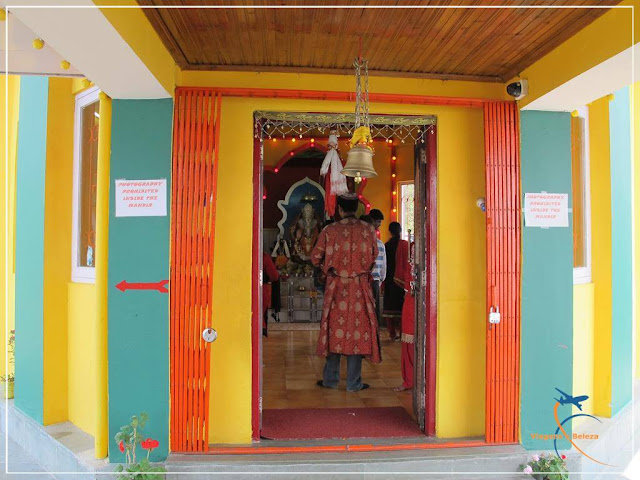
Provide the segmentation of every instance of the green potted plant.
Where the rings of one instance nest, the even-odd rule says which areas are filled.
[[[163,478],[166,470],[162,465],[152,464],[149,460],[150,453],[159,446],[159,442],[151,438],[145,438],[142,431],[148,419],[148,415],[144,412],[138,416],[132,415],[130,423],[121,427],[119,432],[115,436],[115,440],[121,452],[125,453],[126,464],[116,466],[116,471],[120,473],[118,480],[159,480]],[[138,446],[147,451],[146,457],[139,459],[136,451]]]
[[[519,468],[522,472],[533,477],[537,480],[568,480],[569,476],[565,460],[566,460],[566,455],[560,455],[562,456],[539,454],[541,455],[534,454],[529,462],[525,464],[521,464]]]
[[[15,356],[15,330],[10,330],[10,335],[7,343],[8,355],[8,360],[7,371],[6,375],[0,376],[0,378],[5,385],[5,398],[10,399],[14,398],[14,394],[15,376],[14,372]]]

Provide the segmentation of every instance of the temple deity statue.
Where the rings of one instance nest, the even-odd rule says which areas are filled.
[[[306,203],[302,210],[290,228],[290,236],[293,256],[305,262],[309,262],[311,254],[321,229],[320,223],[316,217],[315,211],[311,203]]]

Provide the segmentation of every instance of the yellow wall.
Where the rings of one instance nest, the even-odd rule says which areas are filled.
[[[352,75],[326,75],[310,74],[264,73],[214,72],[200,71],[178,71],[176,86],[247,88],[274,88],[304,90],[343,91],[352,92],[354,88],[354,79]],[[370,93],[395,93],[399,94],[499,99],[512,99],[506,93],[504,85],[495,83],[484,82],[448,81],[425,79],[381,77],[369,77]],[[345,105],[347,113],[353,111],[352,105]],[[382,106],[380,113],[393,113]],[[307,111],[306,109],[298,107],[297,111]],[[421,112],[427,111],[422,108]]]
[[[71,93],[71,79],[59,78],[49,78],[49,87],[45,192],[44,295],[44,423],[49,424],[65,421],[67,416],[67,286],[71,273],[71,204],[72,196],[74,99]]]
[[[609,100],[605,97],[592,103],[589,108],[590,162],[591,194],[592,263],[592,280],[594,287],[594,383],[593,410],[596,415],[610,416],[611,412],[610,402],[611,398],[611,364],[612,286],[611,257],[611,193],[610,170],[609,129]]]
[[[524,70],[520,76],[529,80],[529,95],[518,102],[521,108],[550,91],[591,68],[632,46],[631,15],[631,8],[614,8],[606,13],[538,61]],[[637,15],[640,0],[624,0],[618,5],[623,6],[636,6],[635,42],[640,41],[640,22]]]
[[[89,434],[94,435],[95,431],[95,403],[96,399],[95,354],[95,345],[96,341],[95,330],[96,293],[94,284],[70,283],[67,285],[68,297],[68,358],[69,362],[68,379],[68,420]]]
[[[0,104],[4,110],[7,105],[8,111],[8,126],[6,122],[5,114],[0,116],[0,211],[3,212],[2,235],[0,235],[0,358],[0,375],[4,375],[6,371],[5,359],[6,347],[6,331],[14,328],[15,313],[14,278],[15,271],[14,258],[15,206],[15,167],[17,140],[17,133],[19,105],[20,77],[0,75]],[[8,158],[5,154],[6,143],[5,130],[8,134]],[[6,224],[9,231],[4,230]],[[5,258],[9,259],[8,265]],[[5,89],[9,89],[7,95]],[[5,202],[8,196],[8,204]],[[8,193],[6,189],[8,185]]]
[[[637,82],[631,90],[632,100],[632,119],[634,123],[632,132],[634,172],[634,232],[635,236],[634,241],[635,268],[634,272],[635,288],[634,296],[635,306],[636,361],[635,370],[635,376],[640,379],[640,307],[638,303],[640,300],[640,221],[637,219],[640,214],[640,82]]]
[[[406,105],[372,104],[371,111],[377,113],[412,114],[432,114],[437,116],[439,132],[438,207],[439,222],[438,349],[437,436],[444,437],[482,435],[484,431],[485,311],[485,217],[475,204],[476,198],[484,196],[483,111],[459,108]],[[210,415],[210,440],[214,443],[245,443],[251,439],[251,293],[253,112],[257,110],[333,112],[350,112],[354,106],[350,103],[237,98],[223,98],[222,109],[218,200],[216,232],[213,308],[215,314],[213,324],[220,336],[212,349]],[[233,74],[189,74],[185,73],[185,84],[317,89],[333,88],[351,90],[353,81],[351,77]],[[371,87],[374,92],[384,91],[443,95],[500,96],[503,88],[495,85],[376,78]]]
[[[574,364],[573,381],[573,395],[588,395],[591,400],[584,404],[582,413],[593,414],[594,410],[594,341],[594,283],[574,285],[573,294],[573,360]],[[580,413],[577,407],[573,407],[575,413]]]
[[[71,283],[72,199],[73,184],[74,120],[75,96],[79,84],[71,79],[59,78],[49,78],[49,88],[45,214],[44,360],[44,424],[51,424],[68,420],[92,435],[95,430],[95,289],[93,284]]]

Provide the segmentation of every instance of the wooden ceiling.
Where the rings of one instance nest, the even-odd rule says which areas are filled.
[[[185,70],[229,70],[351,74],[361,38],[363,56],[368,59],[370,75],[378,75],[501,82],[512,78],[606,12],[607,8],[552,8],[560,6],[580,7],[602,5],[599,0],[440,0],[436,1],[410,0],[361,0],[341,3],[350,6],[494,6],[541,6],[550,8],[299,8],[162,9],[145,8],[144,12],[179,66]],[[302,6],[311,4],[302,0],[182,1],[137,0],[141,6],[165,5]],[[620,3],[615,0],[606,2],[610,5]]]

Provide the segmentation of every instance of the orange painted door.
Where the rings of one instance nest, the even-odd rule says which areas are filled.
[[[521,201],[518,111],[515,102],[491,102],[484,105],[485,133],[486,184],[487,288],[486,336],[486,442],[491,443],[516,443],[519,438],[520,313],[521,231]]]
[[[175,95],[174,112],[171,221],[171,275],[170,304],[171,450],[175,452],[202,452],[208,450],[208,421],[210,378],[210,351],[212,344],[203,339],[203,330],[211,334],[213,312],[212,303],[213,264],[219,128],[221,97],[211,90],[188,88],[178,88]]]

